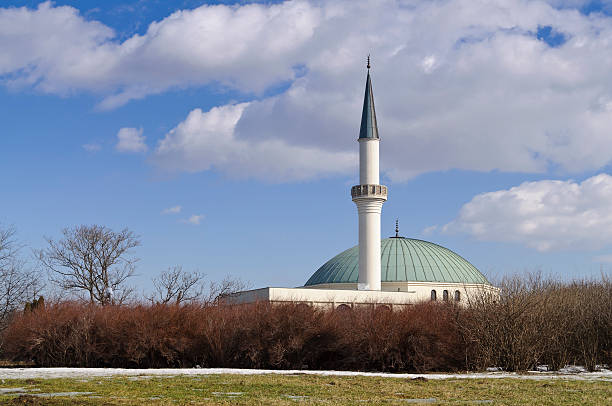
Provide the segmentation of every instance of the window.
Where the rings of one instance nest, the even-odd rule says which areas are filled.
[[[350,306],[346,304],[339,304],[341,305],[337,306],[336,310],[341,311],[348,311],[352,310]]]
[[[458,290],[457,289],[454,293],[454,298],[456,302],[460,301],[460,291]]]
[[[449,294],[448,290],[444,290],[443,293],[443,299],[444,301],[448,301],[449,299]]]
[[[437,295],[435,290],[432,290],[431,293],[431,301],[436,301],[437,299]]]

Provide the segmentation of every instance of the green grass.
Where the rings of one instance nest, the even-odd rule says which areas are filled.
[[[212,375],[208,376],[154,377],[125,377],[78,379],[47,379],[5,380],[0,383],[0,388],[22,388],[31,394],[70,392],[92,392],[92,395],[49,397],[36,397],[25,394],[0,394],[0,404],[51,405],[162,405],[189,404],[214,405],[282,405],[308,404],[341,405],[374,404],[413,404],[474,405],[478,404],[511,405],[612,405],[612,382],[605,381],[486,379],[411,380],[395,378],[357,377],[327,377],[308,375],[294,375],[290,376],[270,375],[249,376],[239,375]]]

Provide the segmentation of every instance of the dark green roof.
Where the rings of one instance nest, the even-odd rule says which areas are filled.
[[[381,276],[382,282],[441,282],[489,284],[485,276],[466,260],[452,251],[439,245],[430,242],[414,239],[399,237],[385,239],[381,240]],[[327,262],[316,271],[305,284],[305,286],[334,283],[357,283],[359,254],[358,245],[339,254]]]
[[[371,80],[369,70],[368,70],[366,82],[366,87],[365,91],[362,115],[359,139],[379,139],[373,94]]]

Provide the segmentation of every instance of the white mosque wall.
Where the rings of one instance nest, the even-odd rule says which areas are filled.
[[[426,301],[432,300],[432,291],[436,291],[435,295],[436,301],[445,301],[445,290],[447,293],[447,300],[452,301],[456,299],[456,292],[459,292],[459,302],[465,304],[484,296],[492,296],[494,299],[499,297],[499,288],[485,284],[448,283],[440,282],[382,282],[381,289],[384,292],[405,292],[410,294],[411,303]],[[357,284],[353,283],[334,283],[332,284],[323,284],[308,286],[309,289],[341,289],[352,290],[356,289]]]
[[[459,292],[459,304],[466,305],[471,301],[484,296],[495,300],[499,294],[499,289],[490,285],[480,284],[439,283],[416,282],[407,283],[383,282],[381,291],[372,291],[356,290],[357,283],[333,284],[323,284],[310,287],[292,288],[280,288],[270,287],[235,293],[223,298],[223,304],[243,304],[259,302],[282,303],[303,303],[317,307],[334,308],[344,305],[349,307],[364,306],[385,306],[398,309],[414,303],[432,300],[432,290],[436,291],[436,301],[444,301],[444,291],[448,292],[447,301],[455,301],[455,292]]]

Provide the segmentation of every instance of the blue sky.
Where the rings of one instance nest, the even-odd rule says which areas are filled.
[[[404,236],[427,239],[453,249],[491,277],[538,269],[561,278],[596,277],[612,260],[612,219],[608,213],[612,200],[612,79],[609,74],[612,28],[609,2],[553,1],[494,1],[479,5],[475,1],[402,2],[219,2],[219,7],[193,1],[124,1],[1,2],[0,10],[0,116],[0,191],[0,223],[15,225],[21,240],[33,249],[44,246],[43,236],[58,237],[61,228],[82,224],[102,224],[118,230],[126,226],[142,237],[136,285],[146,291],[150,278],[176,263],[205,273],[214,281],[229,274],[252,282],[254,286],[295,286],[303,284],[322,263],[357,242],[357,213],[348,191],[357,181],[357,137],[365,75],[364,56],[373,53],[372,76],[381,137],[381,168],[391,194],[383,209],[382,235],[392,236],[396,217]]]

